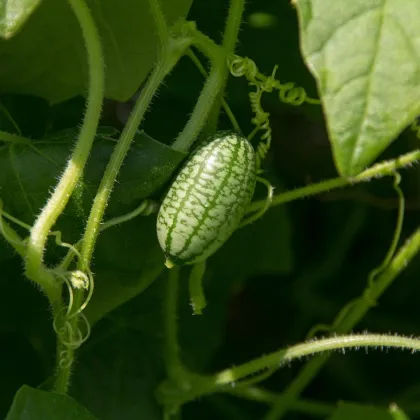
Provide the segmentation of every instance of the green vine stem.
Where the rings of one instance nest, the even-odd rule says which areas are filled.
[[[241,131],[240,127],[233,113],[228,104],[225,100],[226,99],[222,98],[222,106],[231,123],[233,128],[236,132],[240,133]],[[195,65],[203,76],[206,78],[208,77],[208,74],[204,67],[194,52],[193,52],[190,47],[187,52],[187,55]]]
[[[357,299],[344,307],[344,310],[339,313],[333,324],[334,331],[338,333],[345,333],[352,330],[390,285],[397,276],[420,250],[420,228],[406,241],[405,244],[388,265],[385,270],[382,263],[379,268],[384,270],[373,280],[375,275],[379,271],[375,268],[369,276],[368,284],[361,298]],[[306,364],[301,370],[297,377],[280,397],[277,402],[272,408],[266,416],[266,420],[276,420],[282,417],[286,412],[290,404],[302,391],[321,369],[328,359],[328,355],[323,355],[315,358]],[[396,232],[390,248],[384,262],[386,263],[394,247],[395,239],[399,234],[402,218],[401,213],[402,205],[398,217]]]
[[[27,245],[27,253],[25,263],[26,275],[41,286],[49,296],[53,292],[53,296],[48,297],[55,300],[61,289],[57,290],[56,281],[52,274],[42,266],[43,258],[47,237],[52,227],[64,209],[81,176],[89,155],[98,125],[101,112],[102,101],[104,93],[104,64],[101,46],[97,29],[91,14],[84,0],[68,0],[73,11],[81,27],[87,50],[89,77],[89,91],[87,101],[87,108],[77,144],[56,188],[32,227]]]
[[[89,265],[103,215],[115,181],[125,157],[131,145],[131,143],[153,97],[166,76],[184,53],[189,46],[191,41],[189,38],[184,38],[176,39],[170,38],[163,50],[160,59],[156,65],[139,97],[115,147],[100,184],[89,216],[86,228],[81,252],[82,256],[82,263],[85,267]]]
[[[234,54],[244,10],[245,0],[231,0],[222,44],[223,51],[225,55],[225,63],[227,63],[228,57]],[[218,94],[210,112],[208,121],[206,126],[207,134],[212,134],[217,128],[223,97],[229,74],[229,68],[225,65],[222,70],[222,77],[223,81]]]
[[[218,392],[231,392],[232,385],[239,386],[240,382],[256,372],[262,371],[273,367],[280,368],[295,360],[299,360],[303,357],[320,354],[331,351],[340,351],[344,354],[346,349],[353,349],[357,350],[362,347],[375,349],[394,348],[404,350],[408,350],[414,353],[420,350],[420,339],[402,336],[379,334],[369,334],[356,334],[341,336],[337,336],[315,340],[295,345],[288,348],[280,350],[243,364],[220,372],[212,376],[196,378],[189,388],[182,394],[164,394],[164,403],[170,405],[181,405],[207,394]]]
[[[308,342],[277,351],[246,363],[210,376],[191,375],[189,389],[185,388],[163,392],[160,394],[162,402],[171,406],[180,405],[206,394],[221,391],[229,392],[231,384],[239,386],[240,381],[267,369],[278,368],[291,361],[311,354],[322,353],[328,350],[343,350],[347,348],[372,347],[393,347],[415,351],[420,350],[420,340],[416,339],[391,335],[377,335],[364,334],[360,335],[338,336],[324,339],[313,339]],[[379,275],[374,284],[376,289],[371,291],[371,297],[375,299],[389,286],[394,279],[408,264],[420,249],[420,227],[411,236],[399,250],[385,270]],[[312,364],[307,367],[308,375],[315,374],[318,364]],[[327,358],[328,354],[321,354],[316,358],[322,362],[323,359]]]
[[[89,268],[93,252],[100,229],[100,224],[114,184],[124,159],[130,147],[132,141],[153,97],[166,76],[172,69],[190,45],[191,41],[187,36],[179,38],[168,38],[164,46],[159,59],[153,71],[149,77],[122,132],[119,140],[112,153],[94,200],[87,223],[81,247],[81,257],[78,263],[78,270],[85,270]],[[57,372],[56,389],[62,392],[66,392],[74,359],[74,349],[68,347],[66,355],[67,363],[59,367]],[[74,292],[74,308],[80,308],[84,295],[83,288]],[[159,8],[159,3],[153,0],[149,0],[153,2],[152,12],[155,19],[159,14],[158,31],[163,21],[159,17],[163,16]],[[77,332],[78,328],[79,316],[74,316],[69,323],[71,330]],[[58,354],[64,350],[58,349]],[[163,36],[159,35],[162,41]]]
[[[299,199],[322,193],[334,189],[369,181],[376,178],[393,175],[399,169],[410,166],[420,159],[420,150],[414,150],[395,159],[378,163],[367,169],[356,176],[348,178],[340,177],[324,181],[294,190],[281,193],[273,196],[272,202],[271,206],[275,206]],[[265,205],[266,200],[262,200],[251,203],[246,212],[251,213],[257,211]]]
[[[244,5],[244,0],[231,0],[229,12],[226,25],[222,47],[217,46],[209,38],[197,31],[195,32],[193,44],[211,59],[212,65],[210,72],[190,118],[182,131],[172,145],[173,149],[184,152],[188,151],[207,122],[211,113],[219,112],[221,101],[216,105],[217,98],[221,98],[228,75],[227,60],[228,56],[233,53],[239,31]]]
[[[396,348],[409,350],[413,353],[420,350],[420,339],[415,338],[391,335],[375,334],[353,334],[355,335],[338,336],[315,340],[292,346],[287,349],[283,349],[264,356],[246,363],[221,372],[212,377],[212,387],[222,387],[241,380],[257,372],[274,366],[281,367],[295,360],[303,357],[334,350],[343,351],[348,348],[372,347],[387,348]]]
[[[382,162],[371,167],[356,177],[356,181],[352,178],[337,178],[324,181],[304,187],[288,192],[283,192],[273,196],[270,207],[274,205],[279,205],[310,195],[314,195],[335,189],[353,185],[356,183],[367,182],[373,178],[377,179],[381,177],[393,175],[395,170],[399,168],[408,167],[420,159],[420,151],[413,151],[394,160]],[[100,232],[111,226],[122,223],[140,215],[146,216],[156,211],[159,207],[152,201],[145,200],[138,208],[127,214],[103,223],[99,228]],[[267,206],[267,199],[259,201],[253,202],[248,209],[246,213],[251,213],[255,211],[260,211]],[[10,215],[3,211],[3,215],[16,223],[20,224],[22,223]],[[64,266],[65,269],[71,260],[73,251],[69,251],[69,255],[65,258],[67,262]],[[76,248],[80,247],[81,241],[76,244]]]
[[[404,215],[404,198],[401,189],[399,188],[400,176],[397,172],[395,175],[394,186],[399,198],[399,205],[397,223],[389,249],[382,263],[369,274],[367,286],[361,297],[351,301],[342,309],[333,322],[332,326],[318,325],[311,329],[308,335],[308,339],[312,337],[319,331],[332,331],[336,333],[345,334],[352,330],[366,314],[369,309],[376,304],[376,301],[389,286],[392,280],[386,277],[379,278],[376,282],[378,275],[388,267],[395,253],[400,237]],[[328,360],[329,356],[317,356],[309,362],[283,394],[279,396],[277,401],[267,415],[267,418],[276,419],[282,416],[296,399],[305,387]]]
[[[231,0],[224,34],[223,39],[222,45],[225,50],[227,56],[231,55],[234,51],[237,42],[239,30],[241,25],[244,8],[245,0]],[[227,70],[226,73],[227,76]]]
[[[212,106],[222,85],[223,80],[222,75],[222,69],[225,65],[223,61],[219,58],[212,62],[212,67],[208,78],[207,79],[190,118],[184,128],[175,141],[172,146],[172,149],[183,152],[187,152],[195,141],[206,122]]]
[[[89,266],[96,240],[100,230],[100,224],[115,181],[127,152],[139,126],[150,103],[158,88],[169,71],[165,61],[160,61],[156,66],[149,78],[137,101],[135,106],[114,149],[102,179],[93,203],[86,227],[81,250],[82,259],[81,264],[85,267]]]

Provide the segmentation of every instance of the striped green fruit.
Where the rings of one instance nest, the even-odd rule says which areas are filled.
[[[247,139],[235,133],[222,132],[215,135],[192,155],[178,175],[168,192],[160,208],[157,220],[157,233],[159,242],[166,256],[166,265],[169,269],[176,264],[191,264],[205,260],[222,246],[238,226],[252,198],[256,182],[256,163],[255,154],[252,146]]]

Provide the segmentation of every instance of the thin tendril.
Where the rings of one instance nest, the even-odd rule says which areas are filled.
[[[88,273],[87,277],[88,281],[88,287],[87,285],[88,293],[88,294],[85,300],[81,305],[69,318],[70,319],[78,315],[82,315],[82,312],[86,307],[90,301],[92,297],[94,289],[94,278],[90,269],[88,267],[87,271]]]
[[[272,202],[274,189],[270,182],[265,179],[261,177],[257,177],[257,181],[258,181],[264,184],[267,188],[267,198],[266,196],[265,204],[260,208],[258,212],[249,217],[245,220],[241,222],[239,228],[241,228],[255,221],[261,217],[270,207]]]
[[[0,205],[0,211],[3,217],[22,227],[30,232],[31,226],[25,223],[11,215],[4,210],[2,209],[2,205]]]
[[[82,312],[86,306],[92,295],[93,287],[89,287],[91,292],[83,305],[75,311],[72,311],[74,302],[73,293],[73,288],[70,280],[69,279],[70,273],[65,273],[55,272],[54,274],[58,277],[63,280],[67,287],[69,292],[68,304],[66,308],[64,305],[61,310],[65,312],[64,316],[60,312],[54,317],[53,324],[53,328],[56,333],[61,344],[68,349],[75,349],[79,347],[87,340],[90,335],[90,324],[86,317]],[[80,317],[84,322],[86,331],[84,335],[83,335],[79,327],[74,331],[70,320],[76,316]],[[70,340],[66,338],[70,336]]]
[[[249,93],[251,108],[254,115],[251,121],[256,127],[248,137],[249,141],[258,131],[262,131],[261,140],[257,147],[256,153],[257,173],[261,172],[261,165],[267,154],[270,147],[272,138],[269,118],[270,114],[264,111],[261,105],[261,99],[264,92],[270,93],[274,90],[278,91],[279,99],[283,102],[291,105],[298,106],[304,103],[315,104],[320,104],[319,100],[308,97],[304,88],[297,86],[293,83],[287,83],[283,84],[276,80],[275,76],[278,66],[275,66],[270,76],[266,76],[259,72],[255,62],[247,57],[243,58],[237,55],[232,55],[228,60],[228,64],[231,74],[235,77],[245,77],[248,81],[250,85],[255,87],[255,91]]]

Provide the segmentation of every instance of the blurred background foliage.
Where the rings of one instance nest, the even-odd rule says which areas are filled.
[[[209,260],[205,283],[208,306],[202,316],[192,316],[185,280],[180,299],[180,337],[183,360],[190,367],[207,373],[303,340],[311,327],[318,323],[330,323],[345,303],[361,294],[370,270],[382,262],[395,229],[397,200],[390,178],[328,193],[272,209],[257,223],[235,234],[222,250]],[[109,313],[95,325],[91,338],[80,350],[70,393],[101,420],[126,419],[159,419],[162,413],[155,399],[155,389],[165,375],[162,357],[162,307],[166,273],[162,270],[163,260],[155,235],[155,216],[136,219],[108,231],[100,236],[94,259],[98,298],[92,302],[91,313],[100,314],[101,301],[120,289],[133,299]],[[23,384],[39,386],[53,373],[55,344],[46,300],[32,284],[22,276],[22,261],[2,242],[0,246],[0,268],[2,292],[0,296],[0,416],[4,416],[17,389]],[[335,405],[337,400],[384,404],[395,401],[414,418],[420,418],[420,367],[417,357],[398,352],[360,352],[334,355],[304,393],[304,397]],[[265,168],[278,193],[337,175],[334,165],[320,106],[306,105],[296,108],[282,104],[275,95],[264,97],[264,106],[271,114],[273,143]],[[278,63],[277,78],[283,82],[292,81],[305,88],[310,96],[316,97],[315,84],[300,56],[296,13],[288,0],[257,0],[248,2],[237,54],[252,58],[263,73],[269,74]],[[186,123],[204,80],[188,58],[183,58],[160,91],[142,127],[147,134],[168,145]],[[4,112],[9,113],[26,136],[34,138],[79,125],[85,108],[83,98],[77,97],[52,106],[41,98],[10,94],[0,95],[0,129],[11,132],[15,130]],[[420,257],[418,255],[360,324],[356,330],[420,335],[420,318],[418,309]],[[260,419],[266,407],[225,395],[215,395],[190,404],[183,411],[183,419]],[[188,16],[203,32],[220,42],[227,9],[225,0],[195,0]],[[418,226],[420,204],[419,167],[402,171],[402,184],[407,203],[402,241]],[[246,80],[230,78],[226,97],[245,134],[252,130]],[[101,125],[121,128],[131,104],[107,100]],[[279,371],[263,384],[269,389],[280,393],[300,370],[303,360]],[[408,129],[380,158],[395,157],[418,146],[420,141]],[[143,293],[134,298],[140,284],[156,277],[156,281]],[[83,225],[69,217],[62,227],[71,231]],[[290,412],[286,419],[306,419],[312,416]],[[219,128],[230,128],[227,119],[222,114]],[[57,255],[47,255],[50,264],[57,262]],[[181,273],[187,278],[188,268]]]

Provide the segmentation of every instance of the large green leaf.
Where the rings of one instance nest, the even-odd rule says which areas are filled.
[[[4,203],[5,209],[28,223],[32,223],[35,217],[48,198],[51,190],[55,185],[62,172],[78,133],[73,130],[62,132],[43,140],[25,143],[8,144],[0,148],[0,196]],[[147,197],[161,188],[168,180],[185,155],[180,153],[142,133],[138,133],[122,167],[107,210],[108,215],[120,214],[126,211],[132,203]],[[80,185],[76,195],[79,199],[76,206],[70,207],[66,210],[66,214],[87,215],[93,199],[112,151],[115,146],[115,140],[105,137],[103,132],[95,142],[85,172],[83,181]]]
[[[10,38],[17,32],[40,3],[40,0],[0,0],[0,37],[6,38]]]
[[[420,111],[420,9],[418,0],[328,0],[297,0],[297,5],[300,21],[302,51],[308,66],[317,80],[325,112],[337,168],[342,175],[349,176],[357,174],[374,161]]]
[[[59,102],[76,95],[86,93],[87,71],[86,51],[79,26],[67,2],[63,0],[44,0],[21,31],[10,40],[0,40],[0,91],[7,92],[38,95],[52,102]],[[106,97],[124,101],[131,97],[148,74],[157,56],[157,39],[147,0],[110,0],[104,1],[90,0],[88,3],[98,27],[103,47],[106,67]],[[193,0],[164,0],[160,1],[169,25],[186,15]],[[16,4],[24,3],[14,0]]]
[[[11,408],[5,420],[54,420],[58,419],[63,420],[95,420],[95,417],[87,411],[84,407],[80,405],[72,398],[66,395],[50,392],[34,389],[24,385],[19,390],[16,395]]]

